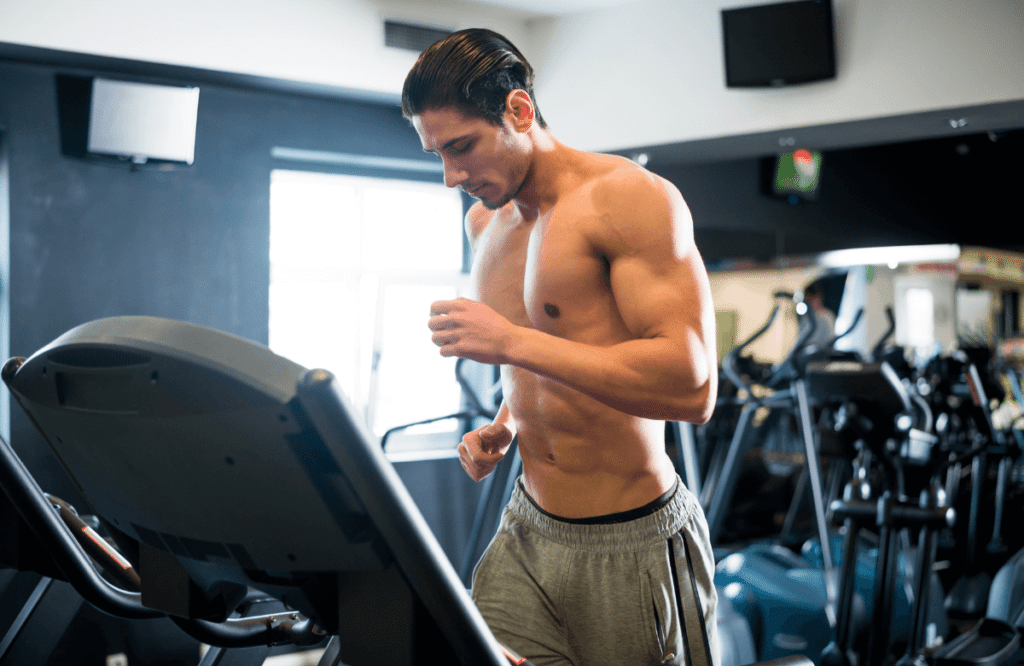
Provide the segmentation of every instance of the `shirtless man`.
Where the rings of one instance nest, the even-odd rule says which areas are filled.
[[[675,186],[622,157],[581,152],[561,144],[547,127],[534,102],[531,66],[508,40],[488,30],[466,30],[439,41],[422,54],[404,84],[403,111],[418,132],[424,149],[443,158],[445,183],[479,199],[466,215],[466,230],[475,254],[473,270],[478,300],[438,301],[431,306],[429,325],[441,354],[500,365],[504,400],[493,423],[467,434],[458,448],[462,464],[475,481],[490,475],[517,435],[524,470],[497,534],[474,572],[473,598],[498,639],[536,664],[683,664],[687,641],[695,664],[718,660],[714,566],[704,515],[692,494],[681,483],[665,450],[665,420],[706,423],[714,407],[717,379],[713,307],[706,272],[693,240],[692,219]],[[699,598],[694,600],[688,574],[691,562]]]

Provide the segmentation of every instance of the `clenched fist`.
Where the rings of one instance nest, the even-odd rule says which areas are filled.
[[[508,427],[500,423],[493,423],[467,433],[458,447],[460,461],[469,476],[476,481],[481,481],[491,473],[504,456],[510,445],[514,435]]]
[[[516,326],[485,304],[465,298],[436,302],[431,305],[429,327],[433,333],[432,342],[440,348],[441,356],[455,356],[489,364],[500,365],[506,362],[508,349],[516,337]]]

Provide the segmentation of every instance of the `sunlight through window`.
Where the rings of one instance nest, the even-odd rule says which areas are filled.
[[[270,347],[277,353],[307,367],[322,367],[335,374],[348,397],[378,436],[391,427],[458,411],[461,393],[454,376],[454,359],[440,358],[426,325],[430,302],[465,295],[466,276],[462,272],[462,202],[458,193],[439,184],[281,170],[271,173],[270,261]],[[443,421],[435,429],[451,430],[457,424]]]

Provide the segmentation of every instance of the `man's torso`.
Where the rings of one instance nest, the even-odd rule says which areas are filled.
[[[607,346],[634,338],[621,318],[610,284],[610,259],[602,254],[598,240],[602,232],[602,215],[593,198],[594,178],[583,178],[534,220],[523,219],[512,204],[496,211],[474,210],[479,225],[474,273],[479,299],[513,323],[592,346]],[[512,366],[501,367],[505,400],[516,423],[527,491],[549,512],[571,518],[618,512],[644,505],[668,489],[675,474],[664,450],[664,423],[630,416],[555,381]],[[635,168],[628,164],[611,163],[600,157],[596,168]]]

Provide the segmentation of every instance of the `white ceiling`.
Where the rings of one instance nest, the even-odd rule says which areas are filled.
[[[634,0],[468,0],[472,2],[548,16],[560,16],[580,12],[591,11],[626,4]]]

